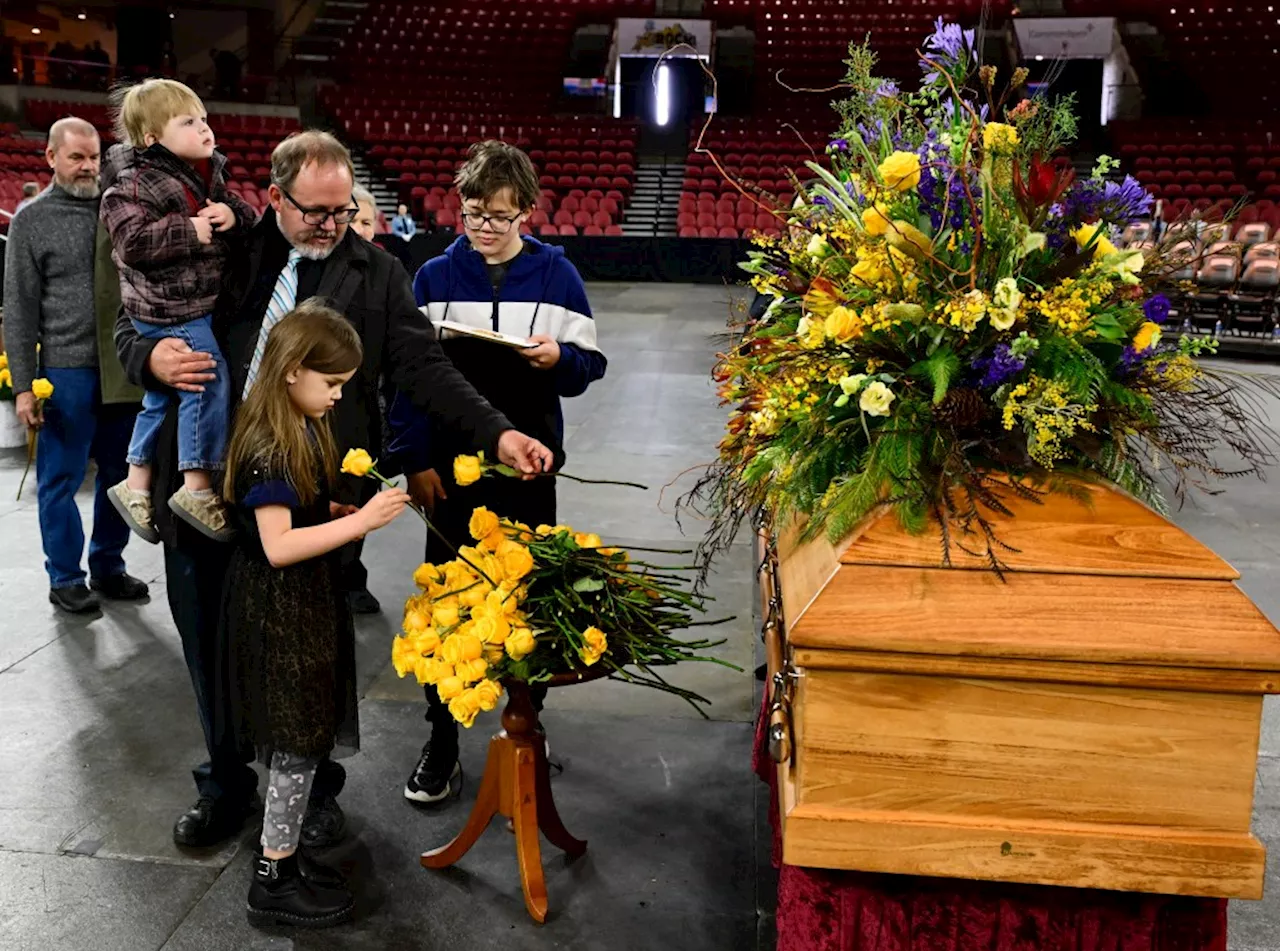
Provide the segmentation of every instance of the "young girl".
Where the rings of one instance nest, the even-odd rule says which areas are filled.
[[[379,493],[361,509],[331,504],[329,491],[337,475],[337,452],[326,418],[363,358],[357,331],[341,315],[315,301],[308,301],[283,318],[268,337],[257,381],[237,415],[230,444],[224,490],[238,536],[228,578],[225,616],[230,709],[224,712],[243,743],[253,745],[270,769],[261,845],[247,902],[250,922],[325,927],[348,919],[353,899],[338,875],[296,853],[316,765],[339,743],[356,747],[356,699],[352,620],[337,573],[336,549],[390,523],[410,498],[398,489]]]

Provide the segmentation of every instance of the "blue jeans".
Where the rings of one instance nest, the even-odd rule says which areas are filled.
[[[51,587],[57,588],[84,583],[85,571],[80,567],[86,537],[74,496],[85,480],[90,456],[97,461],[93,525],[88,558],[89,574],[96,579],[104,579],[125,573],[123,552],[131,531],[108,500],[107,489],[126,477],[125,452],[137,404],[102,405],[98,369],[45,369],[45,375],[55,388],[44,408],[45,424],[39,433],[36,469],[39,522]]]
[[[178,325],[160,326],[133,321],[136,332],[148,339],[176,338],[187,344],[192,350],[209,353],[216,364],[213,370],[215,379],[204,384],[203,392],[177,391],[178,409],[178,457],[180,470],[219,470],[223,468],[229,428],[229,372],[213,333],[211,316],[207,315]],[[149,466],[154,458],[155,443],[173,397],[172,391],[147,389],[128,449],[127,460],[132,465]]]

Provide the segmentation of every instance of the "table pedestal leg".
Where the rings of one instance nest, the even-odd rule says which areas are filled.
[[[466,854],[486,829],[495,813],[509,818],[513,821],[518,864],[527,911],[537,922],[545,922],[548,906],[538,835],[540,829],[552,843],[573,858],[585,853],[587,843],[574,837],[566,830],[554,804],[545,752],[545,739],[525,684],[508,684],[509,701],[503,715],[503,731],[492,738],[486,767],[474,807],[464,828],[449,844],[422,854],[421,863],[425,868],[442,868],[454,864]]]

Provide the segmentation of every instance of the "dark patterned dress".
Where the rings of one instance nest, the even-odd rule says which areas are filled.
[[[328,522],[330,493],[324,484],[316,499],[303,506],[290,482],[261,466],[248,466],[238,481],[235,504],[230,510],[237,533],[229,574],[224,613],[226,660],[223,668],[229,679],[230,708],[227,712],[243,748],[255,748],[265,763],[273,750],[309,757],[326,755],[337,745],[350,750],[358,749],[358,731],[353,622],[338,576],[339,568],[336,552],[278,569],[270,565],[262,548],[255,512],[262,505],[285,505],[291,509],[294,529]]]

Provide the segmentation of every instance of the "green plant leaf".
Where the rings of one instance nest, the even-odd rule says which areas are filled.
[[[932,401],[935,405],[941,403],[946,396],[952,382],[958,376],[961,366],[960,358],[950,347],[939,346],[927,358],[916,363],[908,371],[909,375],[929,381],[933,388]]]
[[[573,590],[580,593],[595,592],[602,591],[605,585],[604,580],[597,578],[585,577],[577,580],[572,586]]]

